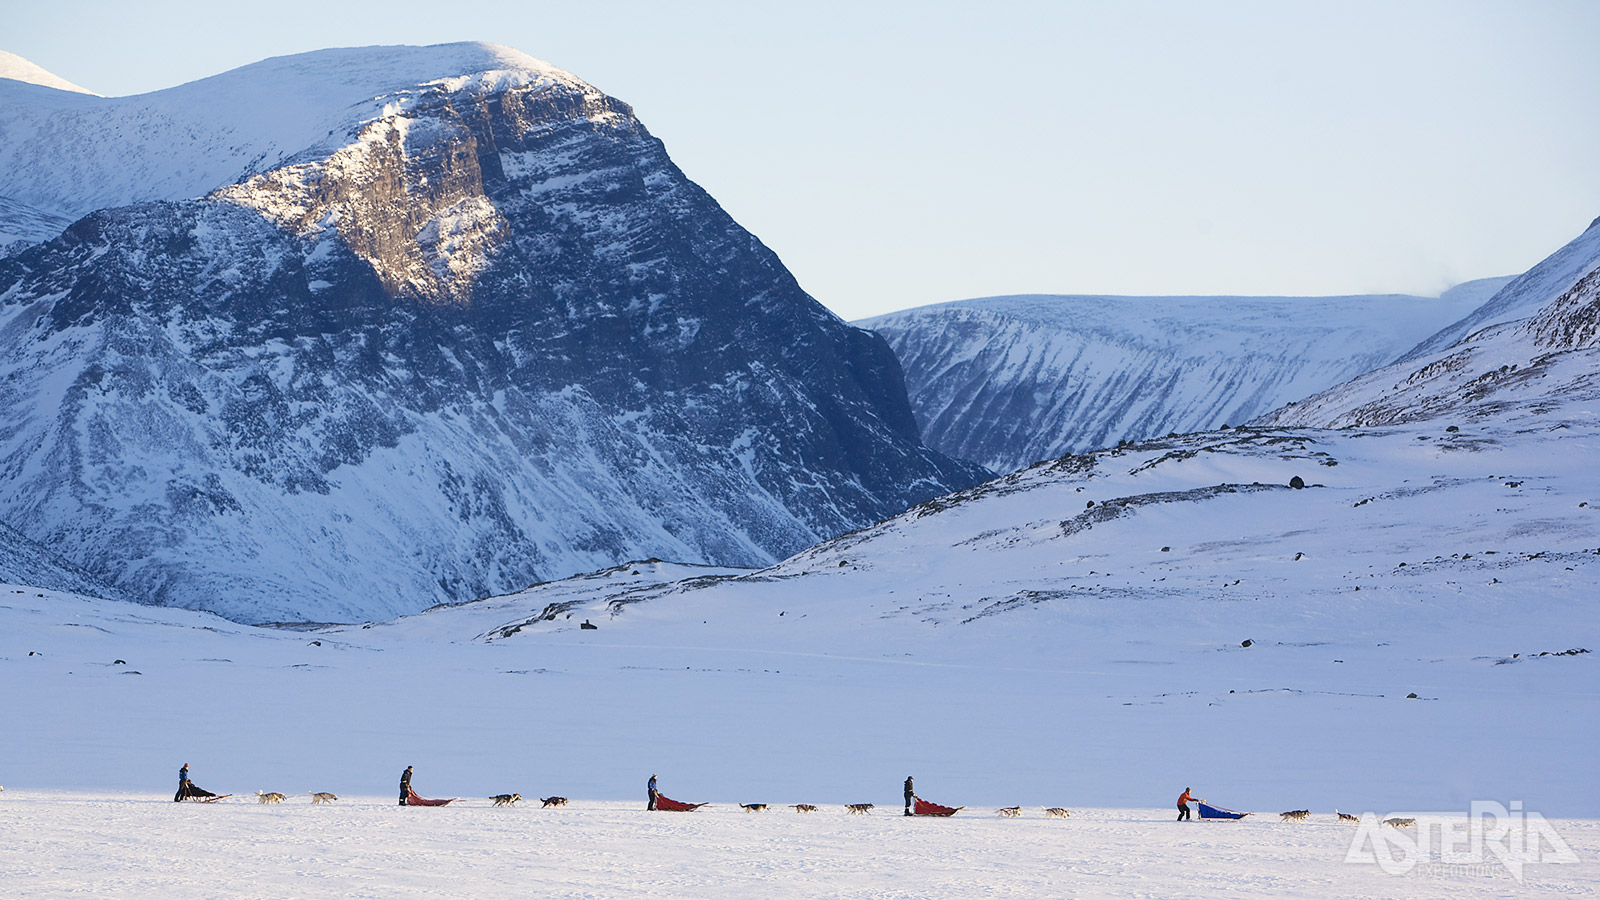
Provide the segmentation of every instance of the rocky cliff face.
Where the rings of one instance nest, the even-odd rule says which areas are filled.
[[[920,444],[896,361],[882,339],[842,323],[804,294],[774,256],[684,176],[625,105],[576,80],[534,69],[451,72],[360,105],[379,114],[351,123],[342,141],[325,141],[199,199],[140,203],[91,213],[50,242],[0,261],[0,518],[139,599],[219,611],[241,620],[346,620],[399,614],[646,556],[743,565],[763,563],[984,477],[982,469],[943,458]],[[298,70],[369,65],[363,50],[313,55]]]

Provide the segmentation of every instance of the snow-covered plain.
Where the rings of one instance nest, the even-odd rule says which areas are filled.
[[[295,797],[277,807],[242,801],[178,806],[153,793],[94,797],[55,793],[8,798],[0,806],[0,860],[7,896],[212,897],[381,898],[411,897],[692,898],[817,898],[1226,897],[1455,898],[1556,895],[1579,897],[1600,894],[1600,825],[1591,819],[1550,822],[1581,863],[1527,865],[1519,882],[1499,864],[1419,866],[1405,875],[1388,874],[1375,863],[1345,861],[1357,829],[1332,823],[1332,813],[1301,825],[1250,819],[1235,823],[1174,823],[1166,809],[1074,809],[1070,819],[1050,819],[1035,808],[1012,820],[978,809],[947,819],[904,819],[894,808],[852,817],[836,806],[801,816],[784,807],[749,815],[729,803],[689,815],[647,813],[640,804],[577,802],[559,810],[527,805],[498,810],[482,799],[439,809],[400,809],[384,797],[348,797],[325,807]]]
[[[1593,815],[1600,676],[1600,645],[1593,605],[1600,574],[1600,415],[1580,404],[1501,412],[1499,418],[1365,430],[1231,430],[1152,442],[1046,464],[931,503],[758,572],[641,563],[384,623],[299,631],[248,627],[190,611],[135,606],[16,586],[0,591],[0,678],[7,686],[8,725],[0,737],[0,866],[25,896],[96,883],[119,895],[494,896],[533,889],[558,896],[1170,896],[1199,890],[1261,896],[1489,896],[1530,889],[1593,896],[1600,888]],[[1403,877],[1344,859],[1354,831],[1332,825],[1332,812],[1466,814],[1472,801],[1517,802],[1552,819],[1580,862],[1530,866],[1521,885],[1493,864],[1462,869],[1430,863]],[[1164,821],[1183,787],[1257,817],[1235,824]],[[926,799],[967,808],[950,821],[901,820],[898,786],[909,773]],[[459,809],[395,810],[385,798],[408,763],[422,795],[467,798]],[[217,806],[175,806],[168,799],[177,765],[189,761],[200,786],[240,795]],[[714,805],[687,817],[642,813],[643,780],[655,772],[668,797]],[[490,794],[573,797],[567,810],[487,809]],[[333,810],[309,805],[308,790],[349,795]],[[289,793],[285,806],[256,807],[255,790]],[[840,803],[877,803],[868,819],[844,815]],[[1276,821],[1288,809],[1312,810],[1305,826]],[[1045,805],[1073,808],[1070,821],[1043,819]],[[774,804],[766,815],[743,815],[739,802]],[[779,805],[822,804],[809,819]],[[1025,817],[1000,820],[994,809],[1015,804]]]

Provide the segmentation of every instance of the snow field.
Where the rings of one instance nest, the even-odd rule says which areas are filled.
[[[1332,823],[1331,812],[1299,825],[1261,820],[1176,823],[1167,809],[1074,809],[1071,819],[1047,819],[1034,807],[1016,819],[996,817],[990,809],[965,810],[950,819],[904,819],[896,806],[853,817],[836,805],[802,816],[784,807],[748,815],[729,802],[688,814],[648,813],[637,804],[575,801],[565,809],[540,809],[535,800],[509,809],[488,808],[488,800],[470,800],[439,809],[399,808],[388,798],[350,797],[330,806],[312,806],[304,796],[274,807],[235,797],[215,804],[174,804],[164,795],[8,794],[0,804],[0,864],[9,897],[92,896],[187,898],[270,896],[365,898],[427,897],[678,898],[1010,898],[1199,896],[1264,897],[1484,897],[1600,894],[1600,822],[1568,819],[1551,823],[1582,861],[1575,865],[1529,864],[1520,884],[1498,866],[1418,868],[1406,876],[1386,874],[1376,864],[1344,861],[1357,829]]]
[[[1592,815],[1600,724],[1600,639],[1591,610],[1600,573],[1600,484],[1590,462],[1598,428],[1578,409],[1554,431],[1546,417],[1362,431],[1221,433],[1157,442],[1010,477],[822,545],[760,572],[643,562],[388,622],[300,631],[243,626],[207,614],[118,603],[17,586],[0,588],[0,683],[6,684],[8,726],[0,732],[0,868],[45,897],[76,876],[170,881],[110,883],[100,894],[178,896],[263,895],[265,878],[289,878],[291,896],[493,896],[532,889],[555,896],[836,897],[1262,896],[1369,897],[1594,894],[1595,821],[1562,818],[1579,864],[1530,868],[1525,885],[1486,869],[1425,868],[1403,878],[1344,860],[1350,833],[1331,824],[1332,809],[1388,815],[1415,809],[1464,815],[1474,800],[1514,804],[1551,818]],[[1258,815],[1241,823],[1173,824],[1166,809],[1186,785],[1213,802]],[[906,774],[929,801],[969,808],[952,820],[904,822],[897,814]],[[388,798],[409,763],[422,796],[467,798],[465,807],[398,811]],[[186,761],[201,787],[240,796],[215,807],[170,804],[175,770]],[[716,804],[693,815],[644,817],[643,782],[654,772],[669,798]],[[514,790],[530,807],[491,811],[484,797]],[[310,806],[306,790],[347,797],[334,809]],[[257,807],[256,789],[290,794],[283,807]],[[1276,812],[1310,808],[1313,822],[1284,826]],[[530,806],[552,793],[575,799],[560,812]],[[186,853],[204,864],[190,876],[167,872]],[[192,841],[193,821],[235,829]],[[868,818],[843,816],[840,804],[877,803]],[[794,802],[825,806],[810,820],[781,807]],[[1044,805],[1073,808],[1069,822],[1042,819]],[[86,793],[125,799],[88,813]],[[105,850],[87,836],[95,827],[119,835]],[[770,813],[745,815],[736,802],[770,802]],[[1000,820],[993,809],[1021,804],[1025,818]],[[1326,487],[1286,488],[1291,474]]]

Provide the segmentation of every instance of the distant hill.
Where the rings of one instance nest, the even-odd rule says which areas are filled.
[[[914,412],[926,442],[942,452],[1004,472],[1061,455],[1159,436],[1241,423],[1394,360],[1441,327],[1473,310],[1509,279],[1488,279],[1462,285],[1438,298],[1392,295],[1328,297],[1145,297],[1050,295],[985,298],[921,307],[856,322],[887,338],[903,366]]]

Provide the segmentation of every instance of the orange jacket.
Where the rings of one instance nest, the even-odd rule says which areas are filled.
[[[1197,798],[1193,797],[1190,792],[1187,790],[1178,798],[1176,806],[1181,807],[1185,806],[1189,801],[1199,802]]]

